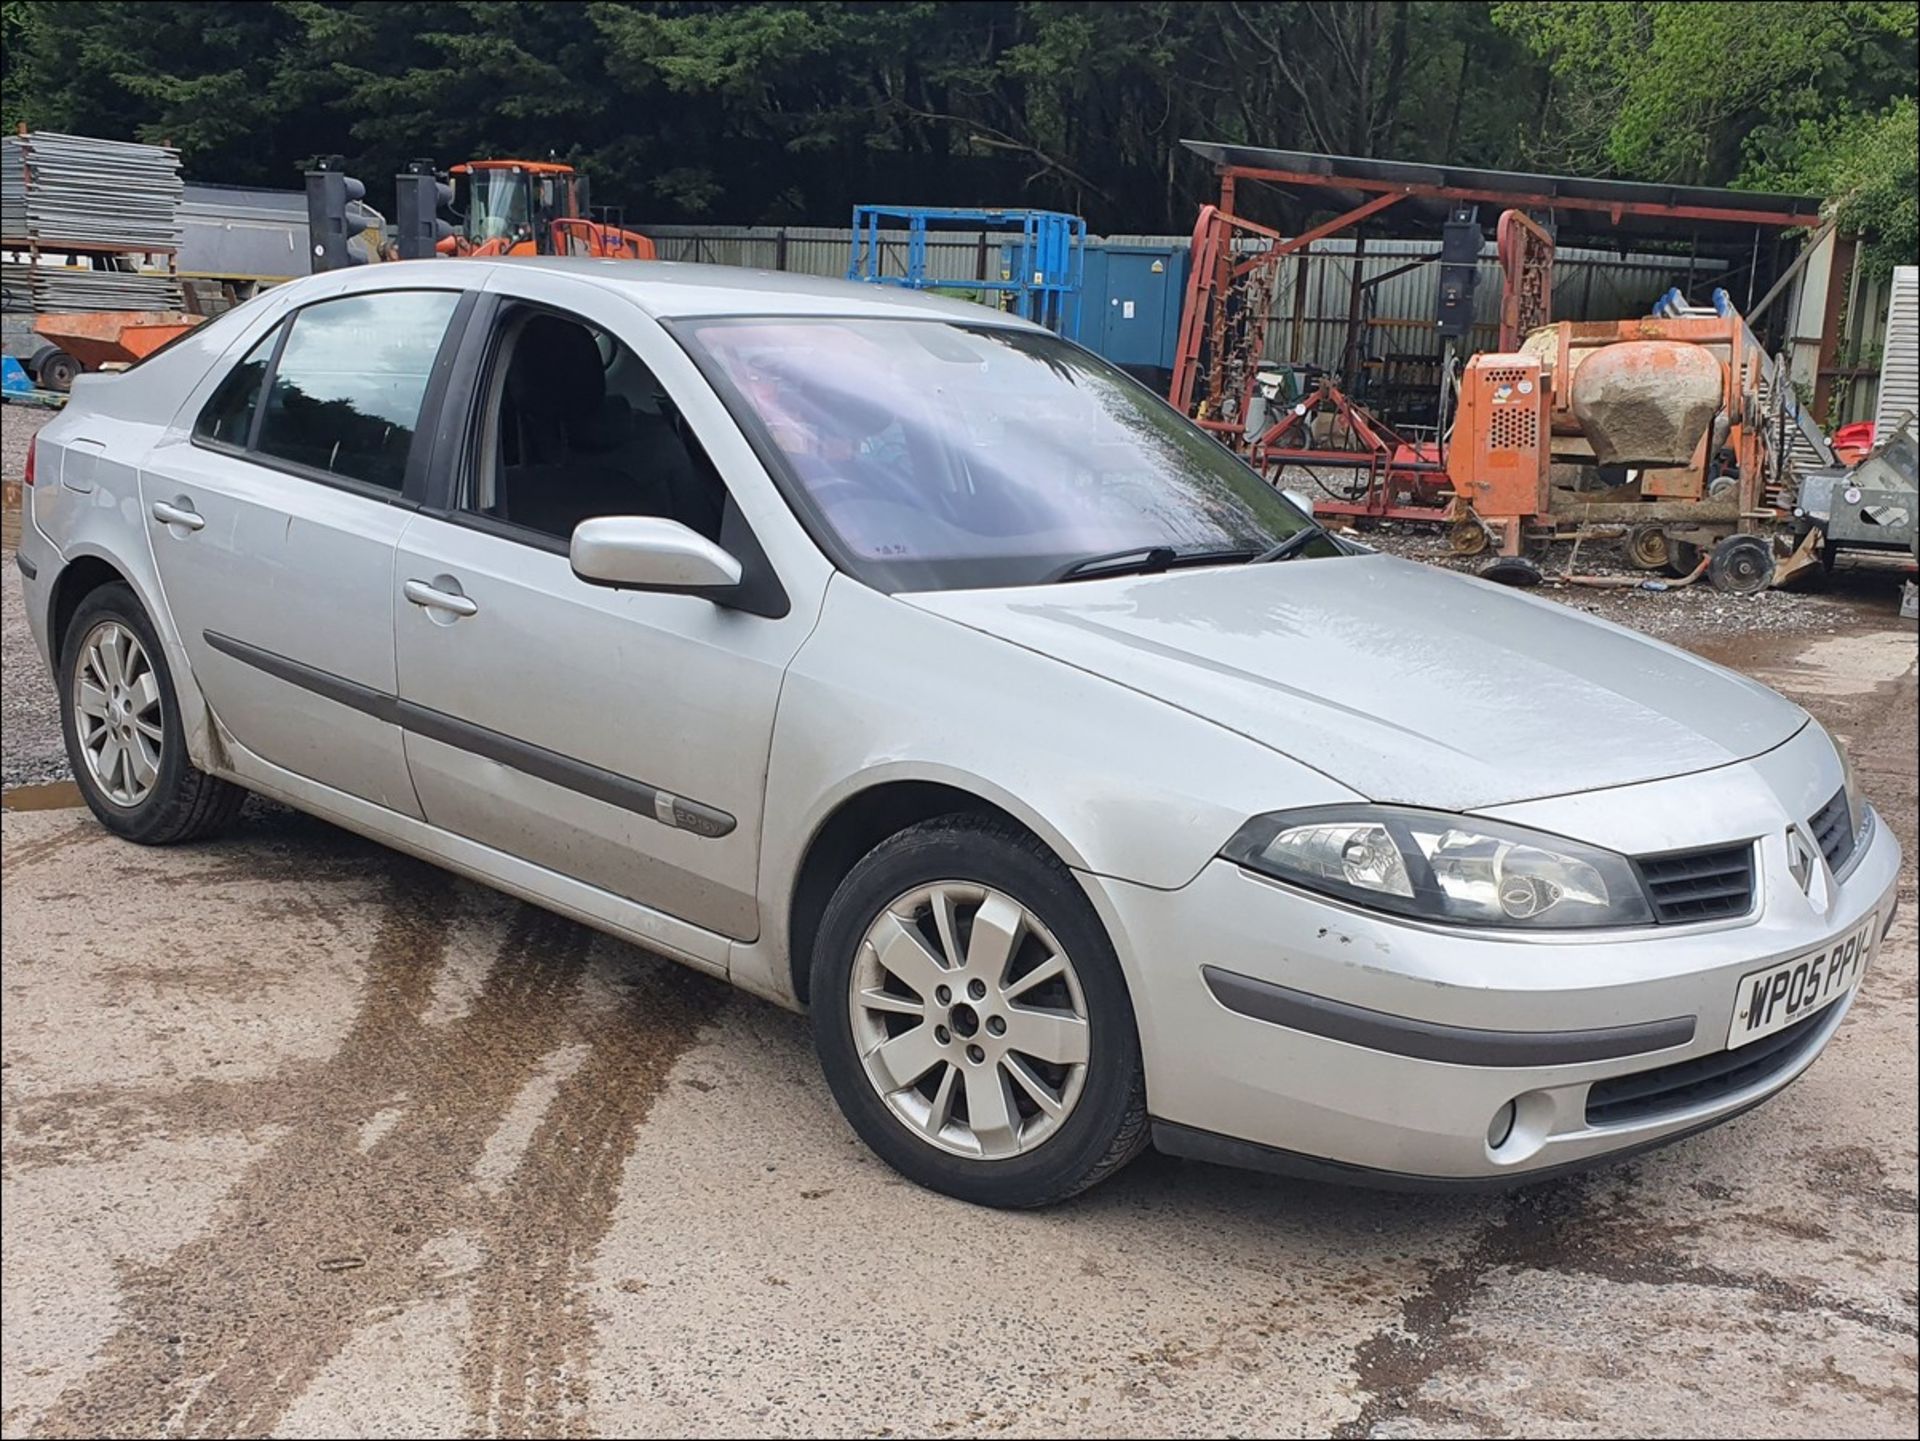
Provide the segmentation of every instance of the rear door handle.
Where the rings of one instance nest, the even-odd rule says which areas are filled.
[[[468,597],[439,589],[424,581],[409,578],[404,584],[403,592],[407,600],[422,607],[441,610],[463,617],[477,614],[478,605]]]
[[[183,497],[177,503],[155,502],[152,507],[152,514],[156,520],[168,525],[176,525],[190,531],[197,531],[205,526],[205,519],[193,509],[191,503]]]

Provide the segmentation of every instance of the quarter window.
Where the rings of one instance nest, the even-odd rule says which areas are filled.
[[[196,439],[243,447],[248,442],[265,370],[282,327],[276,326],[226,376],[200,413],[193,430]]]
[[[309,468],[398,492],[402,486],[407,458],[434,362],[459,296],[451,291],[412,291],[348,297],[309,306],[295,316],[267,394],[258,451]]]

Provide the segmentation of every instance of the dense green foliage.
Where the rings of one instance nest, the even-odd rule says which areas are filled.
[[[631,219],[841,223],[852,203],[1045,204],[1080,210],[1098,231],[1184,230],[1209,186],[1205,168],[1177,145],[1183,136],[1490,166],[1561,166],[1640,179],[1828,187],[1875,228],[1912,234],[1912,160],[1888,182],[1884,160],[1913,128],[1914,4],[1500,3],[1143,0],[1139,3],[899,0],[882,3],[494,3],[490,0],[252,0],[248,3],[137,3],[4,0],[6,123],[172,140],[196,179],[290,186],[309,155],[340,152],[371,178],[418,156],[559,155],[590,170],[599,200],[623,202]]]
[[[1611,0],[1513,0],[1493,5],[1493,19],[1547,62],[1554,79],[1553,124],[1529,150],[1539,164],[1695,184],[1734,184],[1821,195],[1837,203],[1843,225],[1868,234],[1867,261],[1875,270],[1915,257],[1915,173],[1916,7],[1912,0],[1759,0],[1748,4],[1654,3],[1615,3]]]

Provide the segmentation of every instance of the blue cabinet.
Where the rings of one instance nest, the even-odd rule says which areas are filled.
[[[1189,257],[1187,247],[1110,245],[1097,242],[1087,246],[1080,342],[1157,388],[1163,389],[1174,363]]]

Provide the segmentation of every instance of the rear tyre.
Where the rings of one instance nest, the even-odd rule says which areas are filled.
[[[1647,571],[1665,570],[1671,564],[1671,547],[1665,530],[1661,526],[1644,524],[1632,527],[1625,538],[1624,551],[1629,564],[1635,569]]]
[[[1708,578],[1715,589],[1730,594],[1749,595],[1761,591],[1772,583],[1775,567],[1771,547],[1767,541],[1752,535],[1733,535],[1722,540],[1714,547],[1709,564]]]
[[[1131,1004],[1117,958],[1098,916],[1065,867],[1034,838],[1002,820],[959,816],[926,822],[890,838],[857,864],[838,888],[823,918],[811,970],[811,1005],[816,1048],[839,1107],[864,1141],[901,1174],[924,1186],[976,1204],[1025,1209],[1063,1200],[1107,1178],[1138,1154],[1148,1140],[1144,1077]]]
[[[1459,558],[1470,558],[1484,553],[1492,542],[1485,528],[1477,520],[1467,517],[1454,522],[1448,533],[1449,550],[1452,555]]]
[[[35,379],[41,389],[62,393],[68,392],[74,380],[80,373],[80,366],[75,358],[63,351],[55,349],[37,360]]]
[[[145,845],[173,844],[209,836],[232,820],[245,800],[245,790],[196,769],[187,755],[177,699],[163,649],[147,615],[128,586],[114,582],[90,592],[77,607],[61,641],[58,675],[64,741],[77,786],[98,820],[117,835]]]

